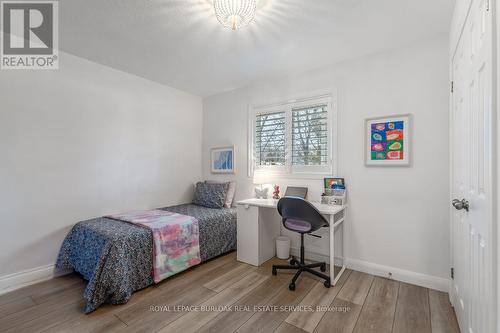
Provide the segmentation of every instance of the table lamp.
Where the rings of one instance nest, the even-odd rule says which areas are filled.
[[[255,188],[256,199],[257,198],[267,199],[268,198],[269,188],[264,187],[263,185],[270,184],[271,182],[271,177],[267,172],[260,170],[254,172],[253,183],[255,185],[259,185],[259,186]]]

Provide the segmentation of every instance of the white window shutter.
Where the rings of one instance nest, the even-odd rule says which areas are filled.
[[[301,166],[321,166],[329,164],[328,119],[328,109],[326,104],[324,105],[311,106],[292,109],[292,165]]]
[[[255,119],[254,148],[254,153],[256,166],[285,166],[286,144],[285,112],[276,112],[274,113],[257,114]]]

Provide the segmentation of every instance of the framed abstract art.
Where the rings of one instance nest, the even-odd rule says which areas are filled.
[[[406,114],[404,115],[398,115],[366,119],[365,122],[365,162],[367,166],[409,166],[411,153],[410,141],[411,137],[411,115]]]
[[[211,173],[234,173],[234,146],[230,146],[228,147],[220,147],[211,149]]]

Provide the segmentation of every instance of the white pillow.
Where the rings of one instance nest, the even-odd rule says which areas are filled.
[[[231,208],[234,199],[236,187],[236,182],[232,181],[221,181],[211,180],[207,180],[206,183],[211,184],[222,184],[227,183],[229,184],[226,196],[224,207],[227,208]]]

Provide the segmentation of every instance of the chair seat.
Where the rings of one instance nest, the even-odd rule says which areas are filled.
[[[306,233],[312,230],[312,225],[306,221],[300,220],[291,219],[287,219],[284,224],[285,227],[290,230],[301,233]]]

